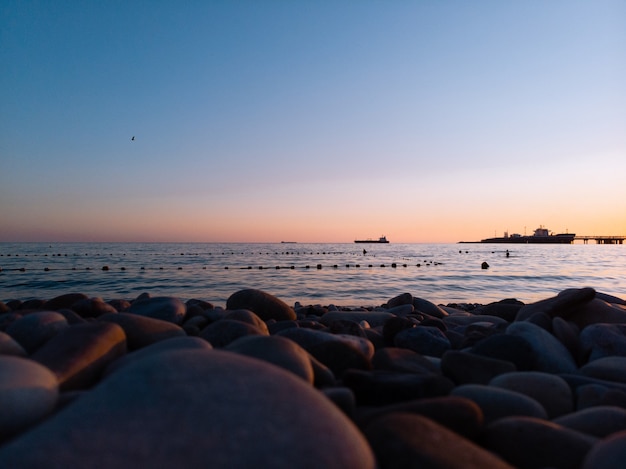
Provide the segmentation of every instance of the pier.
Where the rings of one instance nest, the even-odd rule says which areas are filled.
[[[584,244],[588,244],[589,240],[595,240],[596,244],[623,244],[626,236],[597,236],[599,235],[581,236],[577,235],[573,240],[582,240]]]

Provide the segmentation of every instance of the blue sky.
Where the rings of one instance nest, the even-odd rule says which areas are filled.
[[[0,179],[0,240],[273,241],[284,239],[337,242],[384,234],[398,242],[450,242],[491,236],[494,232],[532,230],[541,223],[556,231],[608,234],[626,234],[626,1],[501,1],[293,2],[282,1],[130,2],[22,2],[7,0],[0,7]]]

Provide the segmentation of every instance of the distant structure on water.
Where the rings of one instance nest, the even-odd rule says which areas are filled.
[[[506,231],[503,237],[494,237],[481,240],[480,243],[486,243],[527,244],[572,244],[576,236],[575,234],[571,233],[552,234],[547,228],[541,226],[534,230],[534,235],[523,235],[515,233],[510,235]]]
[[[356,240],[353,242],[358,243],[376,243],[385,244],[390,242],[386,239],[386,236],[381,236],[381,237],[376,240],[377,239],[368,239],[370,238],[363,240]]]

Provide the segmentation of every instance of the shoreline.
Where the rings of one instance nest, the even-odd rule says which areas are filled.
[[[118,467],[122,466],[217,467],[300,467],[305,453],[310,467],[366,468],[397,467],[406,457],[447,467],[463,467],[469,459],[479,467],[577,467],[588,469],[611,466],[611,452],[626,446],[626,300],[588,288],[572,288],[528,305],[510,298],[487,304],[439,304],[405,293],[383,300],[382,305],[363,308],[295,304],[291,306],[272,294],[252,289],[234,291],[222,307],[197,299],[184,302],[177,297],[142,294],[133,300],[104,300],[73,292],[33,303],[0,304],[0,402],[7,402],[11,411],[0,416],[0,465],[10,467]]]

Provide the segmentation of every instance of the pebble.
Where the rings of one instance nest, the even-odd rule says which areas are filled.
[[[506,334],[523,338],[528,342],[532,350],[535,364],[535,370],[550,373],[574,373],[578,370],[576,363],[566,347],[551,334],[543,329],[529,322],[513,322],[506,330]]]
[[[623,469],[626,458],[626,431],[622,431],[602,440],[595,445],[587,455],[580,469]]]
[[[179,326],[167,321],[139,315],[132,313],[113,313],[100,316],[98,322],[108,322],[117,324],[123,329],[126,336],[127,346],[129,350],[135,350],[160,341],[174,337],[180,337],[186,335],[183,329]]]
[[[429,355],[437,357],[441,357],[444,353],[452,347],[449,339],[439,328],[430,326],[420,326],[411,328],[404,329],[397,333],[394,338],[394,346],[409,349],[424,355]]]
[[[245,289],[232,294],[227,300],[226,305],[226,309],[230,310],[239,309],[248,309],[252,311],[264,320],[274,319],[278,321],[296,319],[295,311],[284,302],[275,296],[263,291],[254,289]]]
[[[547,414],[543,406],[535,400],[521,393],[492,386],[475,384],[465,384],[454,388],[450,394],[454,396],[464,397],[473,401],[480,407],[483,413],[486,424],[505,417],[514,416],[524,416],[535,417],[541,419],[547,419]]]
[[[6,333],[22,346],[29,354],[33,352],[47,341],[56,335],[61,330],[69,326],[67,320],[63,315],[56,312],[46,311],[41,311],[28,314],[18,318],[6,329]]]
[[[521,393],[532,398],[542,405],[550,419],[572,412],[574,409],[574,399],[572,391],[567,382],[557,375],[541,372],[526,371],[524,372],[513,372],[502,374],[493,378],[488,385]]]
[[[103,322],[93,322],[67,327],[32,354],[31,358],[50,369],[57,378],[60,390],[64,391],[90,388],[99,379],[102,372],[111,362],[126,354],[126,336],[123,329],[116,324]]]
[[[93,466],[110,468],[119,467],[182,467],[190,468],[219,467],[289,467],[374,469],[375,460],[367,441],[352,422],[330,401],[300,378],[275,366],[230,352],[214,350],[180,350],[146,357],[111,374],[95,388],[20,438],[10,441],[0,448],[0,467],[37,467],[60,468]]]
[[[441,425],[427,418],[420,415],[401,412],[394,412],[383,416],[371,422],[364,430],[365,434],[379,461],[381,469],[414,468],[483,469],[514,469],[509,464],[476,444]]]
[[[595,406],[565,415],[551,421],[558,424],[586,434],[602,438],[621,431],[626,431],[626,409],[612,406]]]
[[[487,425],[484,438],[486,448],[499,455],[514,466],[522,468],[578,468],[587,454],[598,440],[597,438],[584,434],[539,418],[518,416],[499,419]]]
[[[241,290],[232,295],[224,308],[196,299],[186,301],[143,294],[133,300],[107,300],[74,292],[48,300],[8,301],[0,311],[0,467],[224,467],[520,467],[589,469],[623,467],[626,424],[626,338],[625,301],[588,288],[569,289],[529,306],[511,298],[487,305],[464,304],[438,305],[405,292],[378,306],[349,309],[333,305],[289,305],[261,290]]]
[[[441,362],[441,369],[442,373],[458,385],[463,384],[487,384],[495,377],[504,373],[514,372],[516,369],[515,365],[508,361],[485,357],[478,355],[456,350],[449,350],[442,355]]]
[[[57,379],[49,369],[30,359],[19,357],[0,355],[0,441],[36,423],[54,410],[59,395]]]
[[[133,302],[128,310],[129,313],[170,322],[177,325],[182,323],[186,312],[186,306],[180,299],[173,297],[150,297],[139,299]]]

